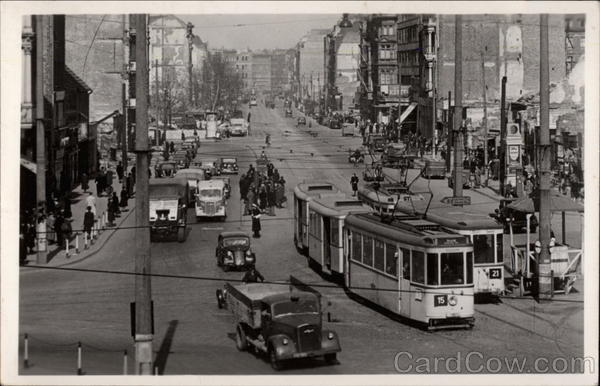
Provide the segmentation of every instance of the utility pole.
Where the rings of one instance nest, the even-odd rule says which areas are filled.
[[[132,52],[135,52],[136,71],[135,75],[136,107],[136,126],[134,150],[136,154],[136,193],[135,264],[135,319],[136,373],[143,375],[152,375],[153,337],[151,307],[151,271],[150,248],[149,221],[148,170],[149,166],[148,153],[148,55],[146,14],[130,15],[133,22],[130,31],[134,30],[136,36],[135,47],[131,47]]]
[[[446,172],[450,173],[451,167],[451,158],[453,146],[453,136],[454,138],[453,131],[453,108],[452,101],[451,97],[452,97],[451,91],[448,91],[448,108],[446,120],[446,145],[447,151],[445,160],[446,162]],[[452,176],[449,178],[453,178]]]
[[[551,221],[550,202],[551,158],[550,136],[549,127],[549,58],[548,35],[548,14],[540,14],[540,131],[541,163],[539,171],[540,176],[539,197],[540,224],[539,231],[539,237],[542,249],[540,253],[538,266],[539,294],[539,299],[548,299],[552,297],[552,286],[551,257],[549,249],[550,239],[550,225]]]
[[[125,15],[122,15],[123,41],[122,45],[123,47],[123,61],[122,84],[122,115],[120,119],[122,132],[120,133],[122,156],[122,162],[124,173],[123,185],[126,180],[128,164],[127,153],[127,87],[128,89],[127,80],[127,76],[126,65],[128,62],[127,39],[127,19]]]
[[[506,108],[506,89],[507,77],[503,76],[501,84],[501,98],[500,121],[500,129],[501,143],[499,151],[499,158],[500,162],[499,169],[499,182],[500,192],[503,197],[505,194],[505,189],[506,163],[506,131],[507,127]]]
[[[46,203],[46,147],[44,113],[44,45],[47,41],[44,35],[48,32],[45,27],[45,22],[50,16],[37,15],[33,16],[35,25],[36,73],[35,84],[35,98],[36,146],[36,164],[37,168],[36,177],[36,211],[35,224],[37,231],[37,253],[36,260],[37,264],[47,264],[47,256],[46,221],[40,217],[45,215]]]
[[[485,185],[487,186],[488,177],[489,173],[488,166],[488,128],[487,121],[488,123],[487,114],[487,98],[485,74],[485,61],[484,53],[485,52],[481,51],[481,61],[482,81],[483,103],[483,120],[482,124],[484,131],[484,157]],[[487,45],[485,48],[487,49]]]
[[[189,103],[190,109],[193,105],[193,82],[192,61],[193,39],[193,32],[194,25],[189,21],[186,26],[186,35],[188,43],[188,72],[189,82],[188,87],[189,99]]]
[[[158,122],[160,115],[160,89],[159,76],[158,67],[159,67],[158,63],[158,59],[155,59],[154,63],[155,75],[155,110],[156,122],[156,126],[159,127]]]
[[[462,15],[455,15],[455,94],[454,119],[455,147],[454,156],[454,169],[453,198],[463,197],[463,152],[464,142],[463,138],[462,111]]]

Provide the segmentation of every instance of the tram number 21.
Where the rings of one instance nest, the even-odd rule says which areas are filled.
[[[448,304],[448,300],[447,295],[435,295],[434,298],[434,305],[435,307],[442,306],[447,306]]]
[[[489,277],[492,279],[500,279],[501,277],[501,269],[497,268],[495,268],[489,270]]]

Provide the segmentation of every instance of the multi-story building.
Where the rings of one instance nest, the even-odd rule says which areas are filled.
[[[69,193],[78,184],[83,173],[93,175],[96,171],[96,133],[89,129],[89,96],[92,91],[65,63],[65,15],[60,15],[24,16],[22,39],[23,81],[22,88],[21,121],[21,185],[29,188],[21,190],[21,210],[36,208],[36,183],[39,173],[43,173],[45,184],[45,204],[49,203],[52,197],[60,197]],[[36,146],[42,138],[36,129],[36,122],[43,127],[44,150]],[[40,96],[43,101],[43,106],[39,111]],[[38,154],[44,154],[43,160],[38,159]],[[42,115],[36,115],[41,110]]]
[[[270,92],[272,88],[271,79],[272,75],[271,70],[271,55],[267,53],[252,53],[252,88],[257,92]]]
[[[249,91],[252,87],[252,52],[249,50],[239,51],[236,57],[236,71],[240,74],[243,85],[244,91]]]
[[[324,38],[330,31],[326,29],[313,29],[301,39],[297,46],[297,65],[298,99],[303,101],[310,100],[312,101],[317,100],[319,91],[324,82],[324,60],[325,55]]]
[[[341,21],[335,26],[331,32],[324,37],[324,63],[325,67],[324,72],[324,94],[323,99],[326,107],[329,111],[342,110],[346,111],[350,108],[354,107],[356,103],[355,98],[358,85],[358,74],[360,51],[360,32],[358,20],[351,21],[347,14],[344,14]]]
[[[289,84],[288,63],[288,57],[289,55],[288,50],[273,50],[271,56],[271,84],[273,92],[280,93],[287,90]]]
[[[585,53],[585,15],[577,14],[565,14],[565,35],[566,73],[569,74]]]

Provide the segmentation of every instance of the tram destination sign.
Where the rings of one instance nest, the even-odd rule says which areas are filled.
[[[460,197],[444,197],[441,201],[442,203],[449,204],[453,206],[459,206],[470,205],[471,203],[471,197],[467,196],[462,196]]]

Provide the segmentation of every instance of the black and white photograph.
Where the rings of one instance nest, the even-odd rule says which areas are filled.
[[[9,385],[312,384],[597,384],[598,375],[599,7],[597,2],[320,2],[223,2],[217,1],[127,2],[2,2],[1,258],[2,268],[2,347],[0,383]]]

